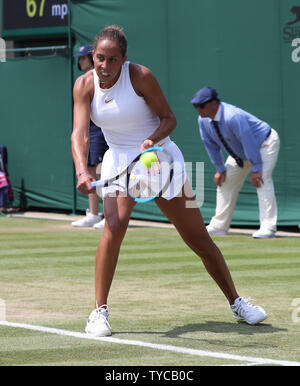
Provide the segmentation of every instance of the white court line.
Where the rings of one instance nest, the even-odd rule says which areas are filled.
[[[256,362],[252,362],[250,363],[246,363],[236,364],[220,365],[218,366],[227,367],[245,367],[250,366],[248,367],[258,365],[264,364],[266,363]]]
[[[53,328],[34,325],[10,322],[4,321],[0,321],[0,325],[9,327],[20,328],[54,334],[79,338],[84,339],[127,345],[131,345],[173,352],[186,354],[203,357],[219,358],[229,360],[244,361],[256,364],[269,364],[287,366],[300,366],[300,362],[281,360],[273,360],[273,359],[244,356],[200,350],[182,347],[160,344],[155,344],[141,341],[121,339],[110,337],[94,337],[85,333],[83,333]]]

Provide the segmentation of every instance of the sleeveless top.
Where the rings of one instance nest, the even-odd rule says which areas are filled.
[[[91,118],[94,123],[102,129],[106,142],[110,148],[122,149],[139,148],[143,141],[153,133],[159,126],[160,122],[159,118],[146,103],[143,97],[138,96],[133,88],[130,78],[129,68],[130,62],[127,61],[123,64],[119,78],[115,84],[110,89],[101,89],[99,83],[99,79],[94,68],[93,70],[94,80],[94,96],[91,105]]]
[[[109,89],[101,89],[99,83],[99,79],[94,69],[93,71],[94,81],[94,95],[91,105],[91,118],[94,123],[102,129],[106,141],[109,147],[104,156],[101,171],[101,179],[109,179],[115,176],[125,169],[140,152],[140,147],[144,140],[148,137],[159,127],[160,119],[146,103],[143,97],[138,96],[133,88],[130,78],[129,66],[130,62],[125,62],[122,67],[120,76],[117,82]],[[174,161],[174,175],[173,182],[164,194],[163,197],[169,200],[177,195],[181,190],[186,178],[184,160],[181,152],[174,142],[168,136],[157,144],[163,146],[168,151],[172,153]],[[103,197],[113,193],[117,190],[124,191],[126,185],[124,181],[120,181],[120,185],[111,185],[102,189],[102,193]]]

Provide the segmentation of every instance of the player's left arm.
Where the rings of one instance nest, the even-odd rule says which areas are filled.
[[[174,114],[170,107],[162,90],[154,74],[147,68],[143,66],[135,64],[131,64],[131,80],[136,93],[144,98],[149,107],[156,113],[160,120],[160,125],[144,142],[141,147],[141,151],[142,151],[152,146],[168,136],[175,129],[177,122]]]

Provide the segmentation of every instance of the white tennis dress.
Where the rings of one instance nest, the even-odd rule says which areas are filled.
[[[130,78],[129,68],[130,62],[123,63],[120,76],[117,82],[110,89],[101,89],[99,83],[99,79],[94,69],[94,95],[91,105],[91,118],[94,123],[101,128],[109,148],[104,156],[101,169],[101,179],[108,179],[114,177],[127,167],[140,152],[140,148],[143,141],[151,135],[159,126],[160,122],[159,118],[150,108],[146,103],[143,97],[138,96],[133,88]],[[165,192],[163,198],[170,199],[178,195],[181,190],[186,178],[186,174],[183,156],[176,144],[167,137],[155,145],[162,146],[173,155],[174,163],[174,175],[172,187]],[[111,186],[102,189],[102,195],[104,196],[117,190],[124,190],[119,186]]]

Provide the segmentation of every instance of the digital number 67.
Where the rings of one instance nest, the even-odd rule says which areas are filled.
[[[26,7],[27,15],[31,18],[35,17],[37,10],[37,5],[36,0],[26,0]],[[39,10],[39,16],[42,17],[44,13],[44,9],[45,1],[47,0],[41,0]]]

